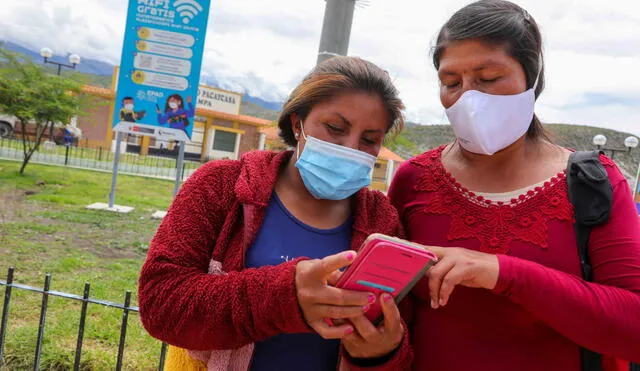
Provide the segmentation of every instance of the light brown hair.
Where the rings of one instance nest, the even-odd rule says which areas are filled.
[[[379,95],[389,114],[390,119],[387,133],[392,130],[396,132],[401,131],[404,125],[404,117],[402,112],[405,107],[399,96],[398,92],[390,78],[388,73],[371,62],[355,57],[338,56],[325,61],[315,67],[292,92],[284,105],[278,121],[279,135],[288,146],[295,146],[297,141],[294,135],[290,114],[295,113],[304,121],[314,105],[345,92],[365,92]]]

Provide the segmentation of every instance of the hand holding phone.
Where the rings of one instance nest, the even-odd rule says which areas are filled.
[[[352,251],[347,251],[328,256],[322,259],[304,260],[297,263],[295,277],[295,285],[298,302],[304,318],[308,325],[325,339],[341,339],[347,334],[353,332],[353,326],[347,322],[334,327],[330,326],[324,319],[328,317],[337,318],[350,318],[360,316],[364,313],[364,308],[370,300],[371,294],[367,292],[342,290],[327,284],[335,272],[355,261],[356,253]]]
[[[428,269],[436,263],[437,257],[420,245],[400,239],[379,234],[373,234],[365,241],[352,265],[347,269],[337,283],[335,287],[350,290],[371,292],[378,298],[385,293],[389,294],[398,304],[413,287],[425,274]],[[370,309],[364,315],[376,326],[382,319],[382,312],[379,300],[370,305]]]
[[[370,320],[363,316],[353,317],[348,320],[354,326],[355,331],[342,339],[342,344],[351,357],[356,358],[378,358],[389,354],[399,347],[402,342],[404,335],[404,328],[399,309],[389,294],[383,294],[379,299],[382,310],[383,318],[382,323],[377,327],[372,324]]]

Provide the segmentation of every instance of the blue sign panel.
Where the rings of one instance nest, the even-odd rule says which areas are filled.
[[[204,44],[210,5],[210,0],[129,0],[129,4],[124,43],[118,78],[115,110],[113,126],[115,131],[143,135],[154,136],[166,140],[188,140],[192,135]]]

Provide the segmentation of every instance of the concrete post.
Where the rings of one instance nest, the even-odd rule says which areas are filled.
[[[317,62],[320,63],[325,60],[338,55],[346,56],[348,52],[349,42],[355,5],[355,0],[326,0],[326,6],[321,37]]]
[[[260,133],[259,136],[259,141],[258,148],[259,150],[263,150],[265,149],[266,139],[266,134],[262,133]]]
[[[236,160],[240,158],[240,152],[239,154],[240,148],[241,135],[240,133],[236,133],[236,138],[234,150],[234,156]]]
[[[390,160],[387,160],[386,178],[386,182],[387,190],[388,190],[391,184],[393,178],[395,165],[394,161],[389,159]]]

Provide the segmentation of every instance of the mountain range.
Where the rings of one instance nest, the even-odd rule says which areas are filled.
[[[111,78],[115,66],[106,62],[87,58],[83,58],[80,63],[76,68],[77,72],[93,76],[90,80],[94,83],[105,87],[109,87],[111,83]],[[272,111],[278,112],[281,109],[283,102],[277,102],[267,101],[260,98],[245,93],[243,96],[243,105],[246,109],[243,113],[270,119],[277,117]],[[35,51],[17,43],[9,41],[0,41],[4,48],[11,51],[22,54],[31,59],[34,63],[43,64],[43,59],[40,55],[40,51]],[[54,55],[50,60],[55,62],[68,64],[68,54],[63,56],[58,55]],[[202,83],[216,87],[221,86],[215,81],[209,80]]]

